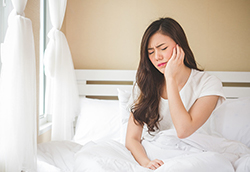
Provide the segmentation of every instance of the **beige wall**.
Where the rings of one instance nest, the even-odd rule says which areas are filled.
[[[183,26],[197,61],[205,70],[232,71],[250,71],[250,10],[250,0],[244,0],[168,0],[128,0],[124,1],[120,0],[68,0],[68,4],[63,27],[63,30],[67,38],[72,53],[74,64],[76,69],[136,69],[139,61],[139,53],[140,41],[143,33],[146,28],[152,21],[161,17],[171,17],[177,20]]]
[[[48,131],[42,134],[37,137],[37,141],[38,145],[40,143],[48,142],[51,141],[51,130]]]

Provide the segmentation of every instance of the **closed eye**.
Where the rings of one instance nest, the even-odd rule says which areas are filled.
[[[164,48],[161,50],[166,50],[168,47],[168,46]]]
[[[154,53],[154,51],[153,51],[147,53],[150,55]]]

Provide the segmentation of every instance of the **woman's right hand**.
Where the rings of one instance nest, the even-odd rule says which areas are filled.
[[[175,78],[175,77],[180,70],[181,68],[179,67],[183,67],[185,66],[184,64],[184,60],[185,54],[182,48],[177,44],[176,47],[174,47],[171,58],[170,59],[168,62],[164,72],[164,75],[167,81],[168,78]]]
[[[155,170],[164,164],[165,163],[161,160],[156,159],[151,161],[144,167],[151,169],[151,170]]]

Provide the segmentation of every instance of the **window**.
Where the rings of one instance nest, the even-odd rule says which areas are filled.
[[[40,85],[39,86],[39,118],[40,130],[39,134],[41,134],[45,132],[49,129],[46,124],[47,122],[51,122],[51,116],[50,116],[47,114],[45,114],[45,92],[46,78],[44,70],[44,61],[43,63],[44,52],[46,48],[47,42],[48,44],[49,39],[47,36],[48,33],[52,27],[51,23],[50,22],[48,6],[48,0],[40,0],[40,61],[39,74],[40,72],[39,81]]]
[[[39,91],[39,122],[40,126],[47,123],[49,121],[51,121],[47,115],[45,115],[45,110],[44,106],[45,98],[45,78],[43,61],[44,51],[46,47],[48,40],[47,34],[51,28],[50,19],[47,17],[49,17],[48,4],[48,0],[40,0],[40,28],[41,26],[40,33],[40,55],[39,53],[40,59],[40,63],[39,74],[40,72],[39,81],[40,85],[39,86],[40,90]],[[1,46],[4,41],[4,39],[8,25],[8,18],[10,13],[13,9],[13,6],[11,0],[0,0],[0,42]],[[1,71],[1,66],[2,68],[1,60],[1,52],[0,54],[0,73]],[[40,134],[46,131],[48,128],[44,130],[44,127],[41,128],[43,131],[40,132]],[[1,51],[2,50],[0,45],[0,53]]]
[[[45,101],[45,78],[43,61],[44,51],[49,40],[48,39],[47,35],[50,30],[52,26],[50,22],[48,6],[48,0],[40,0],[40,51],[39,55],[40,57],[40,61],[39,74],[40,72],[39,81],[40,85],[39,86],[40,90],[39,91],[39,122],[40,126],[47,123],[49,121],[51,121],[48,116],[48,115],[45,114],[45,105],[44,107]],[[0,0],[0,44],[4,43],[4,39],[8,25],[8,17],[10,13],[13,9],[13,6],[11,0]],[[2,64],[1,63],[1,52],[0,55],[0,73]],[[0,47],[0,53],[1,51],[1,46]]]

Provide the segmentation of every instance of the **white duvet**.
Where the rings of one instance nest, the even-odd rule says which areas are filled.
[[[242,143],[234,141],[229,141],[223,138],[196,133],[185,139],[181,139],[177,138],[174,130],[169,130],[158,133],[152,140],[143,140],[142,143],[148,154],[149,158],[153,159],[157,158],[164,161],[164,165],[154,171],[156,172],[219,172],[250,172],[250,149]],[[39,160],[38,167],[41,171],[46,168],[50,171],[63,171],[86,172],[147,172],[153,170],[141,167],[135,160],[129,151],[125,147],[125,146],[115,141],[107,140],[102,140],[95,142],[90,142],[83,146],[77,144],[72,142],[58,142],[45,147],[41,145],[39,148],[38,156]]]
[[[76,143],[69,141],[54,141],[50,142],[38,144],[37,151],[37,172],[69,172],[73,171],[74,163],[74,157],[77,152],[82,148],[82,146]]]
[[[229,141],[223,138],[196,133],[185,139],[181,139],[177,138],[174,130],[167,130],[159,133],[151,140],[143,140],[142,143],[150,159],[158,158],[164,161],[164,165],[157,169],[156,172],[207,172],[235,172],[233,171],[242,172],[250,172],[250,151],[248,147],[236,141]],[[74,171],[77,172],[81,171],[92,172],[98,171],[109,172],[139,172],[143,171],[146,172],[151,170],[141,167],[134,159],[130,152],[121,144],[114,141],[100,141],[96,142],[90,142],[84,146],[76,153],[75,158]]]

